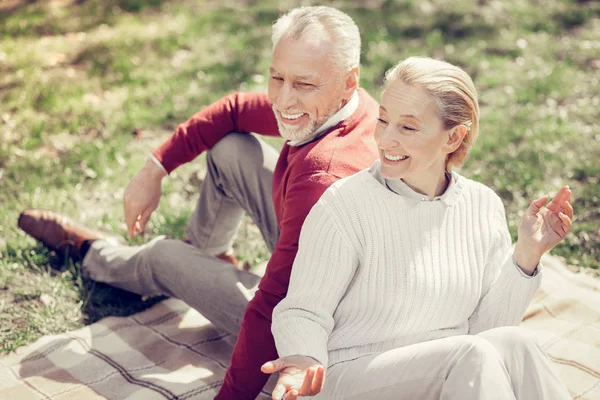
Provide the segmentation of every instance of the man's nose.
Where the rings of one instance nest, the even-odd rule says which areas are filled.
[[[277,105],[280,110],[286,110],[290,109],[296,105],[297,100],[295,91],[292,85],[288,83],[284,83],[281,88],[278,97],[277,101]]]

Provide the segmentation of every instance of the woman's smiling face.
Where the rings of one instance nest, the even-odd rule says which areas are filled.
[[[419,192],[428,194],[432,184],[434,188],[445,175],[447,154],[453,150],[448,146],[449,136],[449,131],[444,129],[442,121],[438,115],[435,100],[429,93],[417,86],[408,85],[398,80],[390,84],[385,90],[382,96],[379,117],[375,133],[375,139],[378,145],[381,162],[381,174],[388,179],[400,179]]]

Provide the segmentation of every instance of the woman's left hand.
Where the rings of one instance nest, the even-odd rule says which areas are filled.
[[[568,186],[564,186],[549,204],[545,206],[549,196],[544,196],[533,201],[523,216],[518,232],[518,238],[514,254],[516,263],[526,272],[532,274],[542,255],[554,247],[565,238],[571,227],[573,216],[573,209],[571,205],[571,191]]]
[[[272,400],[279,400],[284,399],[291,400],[295,400],[300,396],[313,396],[317,394],[322,390],[325,374],[325,369],[317,360],[311,357],[298,354],[280,358],[266,363],[261,367],[261,371],[268,374],[279,372],[278,381],[272,393]]]

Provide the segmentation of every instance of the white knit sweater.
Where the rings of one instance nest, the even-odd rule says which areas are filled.
[[[528,304],[541,282],[541,272],[528,277],[513,261],[511,243],[501,199],[488,187],[453,173],[451,185],[439,199],[431,201],[398,194],[386,188],[377,178],[378,161],[371,168],[339,181],[330,187],[309,213],[302,228],[298,252],[293,267],[287,297],[274,309],[272,330],[280,357],[297,354],[311,356],[325,366],[371,354],[425,341],[462,334],[473,334],[499,326],[518,325]]]

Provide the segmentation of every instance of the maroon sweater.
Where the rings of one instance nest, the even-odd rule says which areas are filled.
[[[224,400],[255,399],[269,378],[259,370],[262,364],[278,357],[271,331],[271,320],[273,308],[286,296],[292,265],[297,251],[301,227],[309,211],[327,188],[338,179],[351,175],[370,166],[376,158],[376,147],[373,137],[379,105],[366,91],[359,89],[359,104],[354,113],[314,141],[298,147],[284,145],[274,172],[272,197],[280,231],[280,235],[258,290],[246,309],[241,325],[241,329],[222,388],[216,399]],[[271,103],[266,94],[236,93],[228,96],[207,107],[179,126],[169,139],[152,153],[170,173],[180,165],[193,159],[204,151],[209,150],[225,135],[231,132],[251,132],[271,136],[280,136]]]

